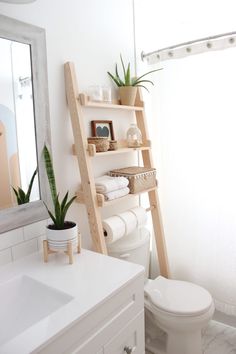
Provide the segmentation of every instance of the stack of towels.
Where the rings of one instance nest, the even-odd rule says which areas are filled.
[[[104,232],[105,240],[107,244],[113,243],[123,237],[129,235],[133,230],[137,229],[146,223],[147,219],[146,209],[142,207],[137,207],[128,210],[124,212],[110,217],[102,221]]]
[[[129,181],[127,178],[123,177],[113,177],[106,175],[105,175],[95,179],[95,184],[97,193],[100,193],[104,195],[105,199],[105,200],[109,201],[118,198],[122,197],[130,193],[128,192],[130,191],[128,187]]]

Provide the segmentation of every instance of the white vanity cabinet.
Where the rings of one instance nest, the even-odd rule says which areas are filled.
[[[7,330],[8,340],[3,341],[0,335],[0,354],[125,354],[129,353],[144,354],[144,268],[138,265],[82,249],[81,253],[74,256],[74,264],[69,265],[67,257],[63,254],[51,255],[47,264],[43,263],[42,254],[35,254],[15,262],[0,269],[0,285],[3,289],[11,284],[26,289],[24,294],[29,294],[28,285],[32,289],[29,301],[36,304],[30,307],[25,305],[22,316],[15,317],[15,308],[22,314],[21,301],[8,306],[8,312],[5,319],[1,318]],[[32,322],[25,323],[25,318]],[[7,303],[12,299],[5,299]]]
[[[144,343],[144,330],[143,275],[140,275],[117,289],[115,293],[107,299],[99,306],[92,310],[75,323],[64,333],[43,349],[36,352],[42,354],[52,354],[56,353],[71,354],[123,354],[128,353],[141,354],[145,354]]]

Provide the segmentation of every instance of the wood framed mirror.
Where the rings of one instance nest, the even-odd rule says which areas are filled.
[[[41,28],[4,16],[0,14],[0,54],[1,58],[0,79],[0,234],[7,231],[35,222],[42,220],[48,217],[43,201],[48,202],[48,194],[46,175],[42,157],[42,150],[45,142],[50,149],[49,103],[48,94],[45,30]],[[20,205],[15,195],[13,188],[20,188],[26,192],[29,186],[31,177],[37,168],[37,173],[35,177],[29,201]]]

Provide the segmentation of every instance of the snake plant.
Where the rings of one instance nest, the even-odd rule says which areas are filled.
[[[70,228],[72,223],[65,221],[65,218],[68,210],[71,205],[76,198],[76,196],[72,197],[69,201],[68,198],[68,190],[61,202],[59,199],[59,194],[57,191],[55,176],[51,157],[50,153],[46,145],[45,144],[43,151],[44,161],[50,189],[52,199],[54,208],[54,212],[50,211],[46,204],[45,205],[47,209],[49,215],[53,222],[53,227],[49,227],[58,230],[67,229],[65,228]]]
[[[131,77],[130,67],[130,63],[129,62],[127,68],[125,67],[122,55],[120,55],[121,64],[122,64],[123,75],[123,79],[121,79],[121,78],[118,71],[118,66],[116,63],[115,70],[115,75],[114,75],[109,72],[106,72],[118,87],[127,86],[131,86],[142,87],[148,91],[147,87],[145,85],[148,83],[154,85],[152,81],[150,80],[142,79],[146,76],[152,73],[163,69],[158,69],[150,71],[138,77]]]
[[[17,204],[19,205],[24,204],[30,202],[30,196],[34,180],[37,173],[37,167],[33,174],[30,181],[27,192],[25,193],[23,189],[19,187],[17,189],[12,186],[12,188],[15,194],[17,200]]]

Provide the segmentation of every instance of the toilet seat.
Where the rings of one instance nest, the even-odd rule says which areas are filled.
[[[195,284],[188,282],[176,280],[167,279],[161,276],[160,276],[153,280],[149,281],[145,287],[145,297],[149,302],[151,306],[162,311],[167,312],[174,315],[185,316],[195,316],[200,315],[206,312],[211,308],[212,304],[212,298],[209,292],[203,288]]]

